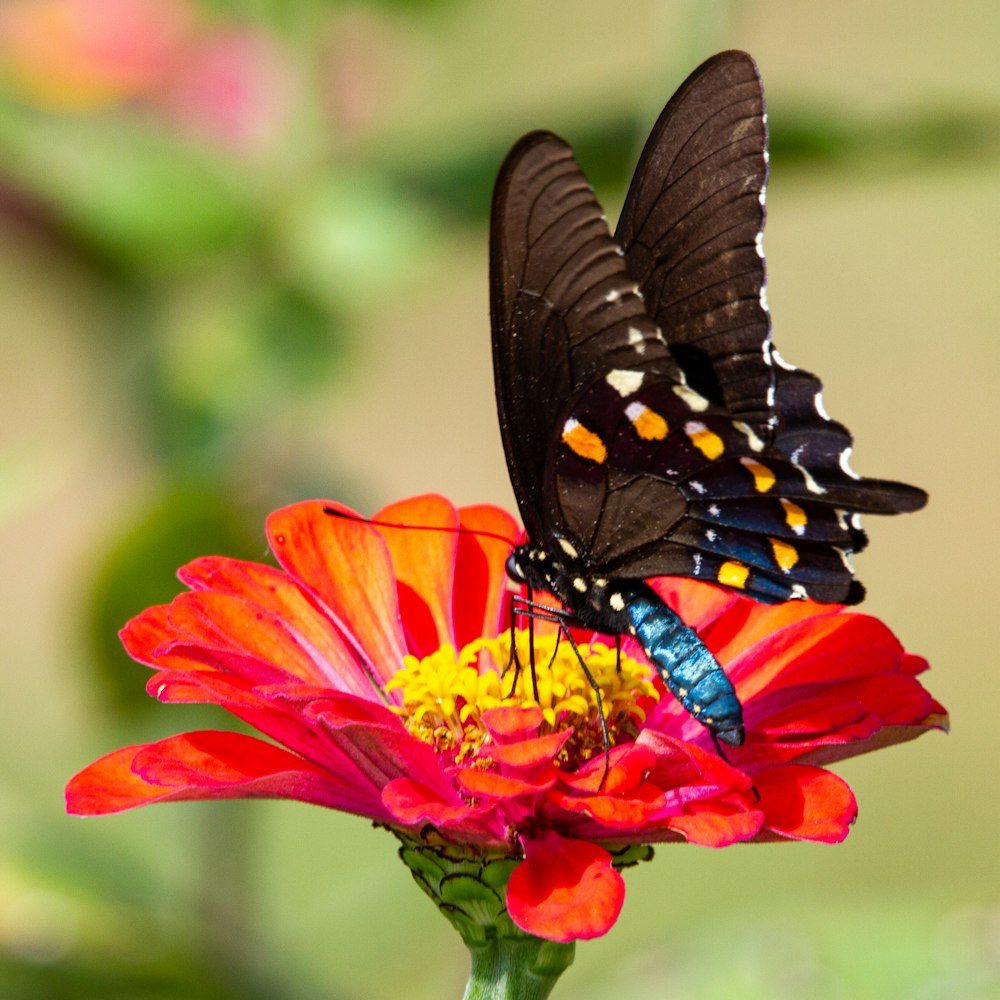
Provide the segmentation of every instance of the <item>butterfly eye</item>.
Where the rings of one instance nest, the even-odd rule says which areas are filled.
[[[513,551],[506,561],[505,568],[507,574],[510,579],[516,583],[525,583],[527,582]]]

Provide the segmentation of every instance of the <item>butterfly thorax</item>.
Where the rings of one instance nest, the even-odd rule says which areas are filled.
[[[626,611],[628,596],[637,581],[612,581],[597,574],[579,557],[572,554],[572,546],[564,540],[560,542],[561,553],[557,556],[546,549],[529,542],[516,547],[507,561],[507,574],[514,582],[527,584],[531,590],[548,592],[558,599],[578,624],[611,634],[621,634],[628,631],[631,621]]]

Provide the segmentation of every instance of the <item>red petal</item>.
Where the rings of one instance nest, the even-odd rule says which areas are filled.
[[[455,779],[469,795],[479,797],[494,799],[506,799],[521,796],[538,796],[555,785],[558,779],[558,772],[553,768],[538,772],[529,779],[504,776],[497,773],[468,768],[463,768],[455,771]]]
[[[573,735],[573,730],[556,731],[542,736],[505,744],[487,744],[480,749],[478,757],[493,760],[506,768],[526,769],[553,762],[554,758]]]
[[[164,651],[177,637],[176,631],[168,620],[169,605],[160,605],[147,608],[125,625],[118,634],[129,655],[141,663],[151,666],[169,668],[191,669],[196,667],[189,660],[173,653]]]
[[[397,823],[411,827],[422,827],[429,823],[454,839],[495,845],[506,843],[506,824],[497,816],[494,804],[472,807],[449,790],[443,793],[406,778],[400,778],[389,783],[383,790],[383,802]]]
[[[453,583],[458,538],[454,529],[458,526],[458,515],[453,505],[443,497],[431,494],[406,500],[387,506],[374,515],[373,520],[401,524],[401,528],[377,526],[388,546],[399,590],[400,612],[410,651],[419,657],[429,655],[446,642],[454,643],[454,630],[451,616]],[[439,527],[448,530],[421,530],[427,527]]]
[[[249,599],[278,618],[301,646],[310,650],[321,671],[330,678],[332,686],[364,695],[371,691],[371,681],[359,668],[354,654],[345,643],[332,621],[312,603],[301,588],[284,571],[261,564],[214,556],[198,558],[178,571],[179,578],[191,589],[238,595]]]
[[[281,619],[247,598],[234,595],[203,591],[180,594],[171,605],[168,616],[171,625],[180,633],[189,636],[190,640],[181,640],[212,650],[216,649],[242,654],[269,666],[261,680],[274,681],[296,677],[308,682],[330,686],[341,684],[334,672],[325,673],[288,631]]]
[[[668,820],[667,826],[683,835],[688,842],[710,847],[724,847],[753,838],[760,830],[764,821],[763,813],[757,809],[741,809],[731,804],[709,800],[689,803],[684,814]]]
[[[152,744],[127,747],[99,759],[71,779],[66,790],[67,810],[78,815],[105,814],[158,801],[244,797],[286,797],[342,809],[347,804],[327,775],[292,753],[256,738],[237,733],[206,731],[183,734]],[[365,810],[373,818],[388,817],[380,808],[379,813]]]
[[[768,768],[755,776],[755,784],[761,797],[759,805],[765,816],[764,825],[771,831],[785,837],[832,843],[837,843],[845,839],[857,815],[857,804],[850,787],[839,776],[816,767],[793,764]]]
[[[544,719],[541,709],[534,706],[525,707],[515,706],[501,706],[484,711],[481,716],[481,721],[492,737],[499,743],[504,743],[531,738],[536,734]]]
[[[547,794],[547,799],[555,805],[569,812],[582,814],[610,829],[622,829],[627,830],[640,828],[653,820],[665,807],[665,795],[649,782],[627,794],[605,795],[569,795],[555,789]]]
[[[513,871],[507,889],[507,911],[516,925],[527,932],[546,939],[562,942],[600,937],[614,925],[623,904],[625,891],[623,878],[612,866],[610,853],[595,844],[585,841],[567,839],[550,829],[537,838],[521,837],[526,860]]]
[[[455,627],[456,645],[460,648],[480,636],[492,637],[497,634],[508,594],[504,562],[519,532],[516,522],[507,512],[489,505],[479,505],[459,509],[460,523],[465,532],[458,536],[453,614]],[[502,537],[494,538],[474,532],[488,532]]]
[[[291,505],[272,513],[267,520],[267,532],[272,550],[283,567],[328,610],[343,634],[355,641],[378,679],[384,682],[393,675],[401,663],[406,650],[400,625],[395,580],[385,541],[375,528],[353,519],[325,514],[323,502],[312,501]]]

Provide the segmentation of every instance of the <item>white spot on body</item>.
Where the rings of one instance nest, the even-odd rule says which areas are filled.
[[[620,593],[614,592],[616,593],[611,594],[609,600],[609,605],[616,611],[622,611],[625,607],[624,599]]]
[[[612,369],[605,377],[606,382],[623,398],[632,394],[640,388],[645,377],[642,372],[619,369]]]
[[[575,558],[578,556],[578,552],[570,541],[563,537],[559,537],[558,542],[563,551],[571,558]]]
[[[585,593],[588,589],[586,581],[580,577],[576,577],[573,581],[573,586],[578,592]]]

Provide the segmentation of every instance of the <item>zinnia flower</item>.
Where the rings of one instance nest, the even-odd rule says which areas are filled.
[[[510,515],[489,505],[456,509],[444,498],[425,495],[383,509],[369,522],[328,514],[322,501],[298,503],[271,514],[266,531],[280,568],[221,557],[198,558],[178,573],[190,591],[140,614],[121,631],[128,653],[156,670],[147,690],[162,702],[215,702],[269,738],[204,730],[115,751],[81,771],[66,789],[69,812],[93,816],[162,800],[281,796],[355,813],[390,828],[404,843],[402,854],[422,886],[441,901],[442,872],[499,863],[498,912],[535,937],[562,942],[602,935],[615,923],[625,895],[620,868],[648,854],[643,845],[673,840],[720,847],[740,842],[790,839],[839,842],[856,816],[856,801],[847,783],[821,765],[945,727],[947,715],[916,680],[928,663],[906,652],[885,625],[869,616],[803,601],[769,607],[701,582],[663,579],[654,584],[724,665],[744,705],[747,742],[719,757],[707,732],[669,696],[628,639],[619,664],[612,639],[574,633],[591,673],[603,689],[600,707],[569,644],[535,622],[534,669],[524,633],[518,636],[520,671],[500,675],[511,659],[504,561],[519,531]]]

